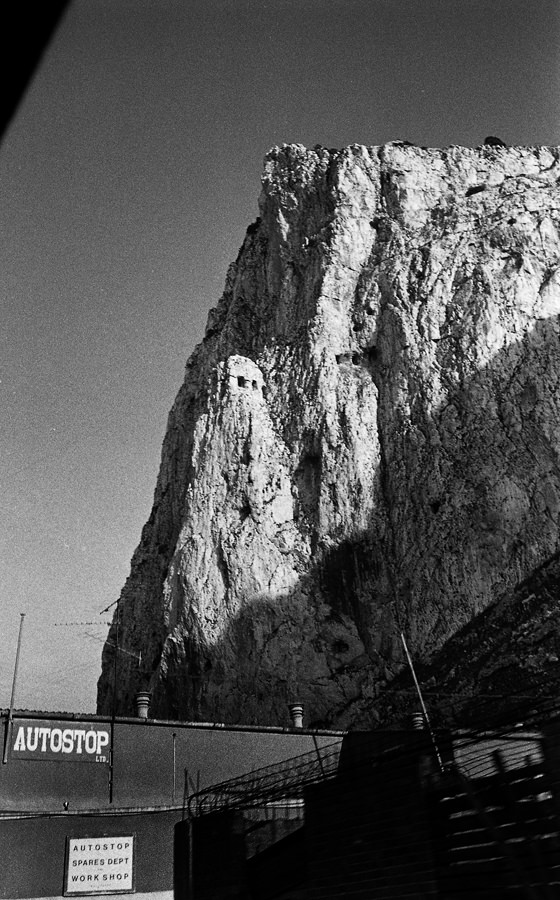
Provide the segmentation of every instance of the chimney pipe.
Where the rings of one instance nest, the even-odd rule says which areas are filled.
[[[140,692],[136,694],[136,703],[137,717],[139,718],[148,719],[149,705],[151,696],[151,692]]]
[[[298,702],[290,705],[289,709],[293,728],[303,728],[303,705]]]

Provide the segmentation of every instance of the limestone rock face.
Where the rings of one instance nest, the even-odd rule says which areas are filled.
[[[259,219],[250,226],[236,262],[229,267],[223,296],[209,317],[205,338],[188,361],[184,381],[170,414],[152,513],[144,529],[105,649],[98,691],[98,711],[112,710],[114,643],[129,651],[118,654],[117,711],[131,714],[136,690],[152,690],[152,716],[285,725],[287,704],[296,698],[305,704],[306,723],[341,726],[376,724],[376,697],[403,666],[401,629],[416,659],[428,661],[451,636],[560,549],[558,515],[560,500],[560,154],[557,148],[423,148],[395,143],[379,147],[352,146],[340,151],[289,145],[272,149],[265,159]]]

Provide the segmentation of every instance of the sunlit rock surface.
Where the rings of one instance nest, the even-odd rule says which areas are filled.
[[[119,606],[117,680],[117,712],[132,714],[135,691],[152,690],[152,716],[285,725],[289,700],[304,702],[307,724],[370,726],[377,722],[376,698],[403,666],[401,629],[416,660],[428,662],[448,638],[560,549],[558,519],[560,499],[560,166],[558,148],[422,148],[396,143],[379,147],[352,146],[340,151],[289,145],[272,149],[265,159],[259,219],[250,226],[236,262],[229,267],[223,296],[209,317],[206,335],[187,363],[184,381],[170,414],[152,513],[142,535]],[[113,708],[115,619],[105,648],[98,697],[99,712]]]

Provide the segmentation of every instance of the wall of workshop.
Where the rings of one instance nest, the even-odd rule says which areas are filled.
[[[109,768],[106,764],[73,760],[32,760],[9,757],[5,765],[0,765],[0,900],[61,897],[67,837],[118,835],[132,831],[137,833],[136,896],[164,900],[173,896],[173,833],[175,823],[181,820],[185,775],[188,771],[189,792],[313,751],[316,743],[321,747],[343,739],[334,732],[319,734],[298,730],[221,727],[188,723],[171,723],[137,719],[116,721],[114,735],[113,815],[100,814],[109,812]],[[55,722],[108,722],[106,718],[42,713],[34,719]],[[177,808],[165,811],[117,814],[133,807],[159,807],[172,805]],[[13,818],[20,813],[39,813],[39,818]],[[26,712],[15,716],[15,724],[33,714]]]
[[[62,898],[64,885],[66,844],[67,838],[116,836],[130,834],[136,834],[135,863],[135,894],[164,894],[171,899],[173,886],[173,827],[181,818],[181,811],[173,811],[109,817],[104,816],[76,815],[42,816],[38,818],[0,820],[0,846],[2,850],[2,861],[0,881],[0,897],[4,900],[18,900],[22,898]]]
[[[320,747],[342,739],[342,735],[334,732],[312,733],[301,730],[222,727],[180,722],[160,722],[156,720],[122,719],[115,723],[114,743],[113,806],[153,806],[182,801],[186,770],[192,785],[202,788],[314,750],[316,741]],[[86,763],[74,760],[30,760],[9,758],[7,765],[0,765],[0,810],[43,810],[51,812],[62,810],[66,801],[71,811],[109,804],[109,767],[100,763]],[[40,717],[58,721],[109,722],[105,717],[77,717],[43,713]]]

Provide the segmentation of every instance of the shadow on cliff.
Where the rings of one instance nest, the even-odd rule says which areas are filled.
[[[307,725],[368,727],[409,710],[409,702],[391,703],[386,698],[399,691],[399,677],[407,680],[399,631],[405,631],[414,657],[422,667],[437,657],[442,673],[448,660],[474,654],[478,641],[487,640],[488,608],[497,601],[506,607],[519,585],[558,550],[558,510],[560,506],[559,430],[554,399],[560,392],[559,318],[540,320],[521,340],[501,350],[471,378],[447,387],[446,403],[434,410],[424,408],[421,387],[411,394],[412,420],[399,422],[384,404],[384,373],[371,368],[380,396],[381,463],[377,475],[376,493],[383,508],[383,532],[378,524],[317,553],[315,563],[289,595],[250,598],[213,645],[204,642],[200,635],[187,636],[184,656],[168,658],[168,673],[154,690],[156,715],[203,720],[286,725],[288,703],[299,699],[307,706]],[[476,694],[482,683],[471,677],[465,694]],[[509,648],[493,644],[493,651],[505,655]],[[393,468],[389,459],[402,461]]]
[[[372,660],[382,658],[369,629],[372,565],[379,551],[369,534],[354,540],[347,540],[322,554],[321,558],[290,593],[272,597],[260,595],[249,600],[227,626],[220,640],[212,644],[187,636],[185,652],[173,645],[167,658],[167,674],[158,684],[153,697],[158,716],[250,724],[289,725],[288,705],[299,700],[306,706],[306,724],[326,727],[345,718],[345,712],[361,696],[363,682],[368,679]],[[391,649],[383,644],[393,641],[392,628],[379,634],[382,643],[381,650],[391,656]],[[322,608],[322,614],[316,617],[312,611]]]

